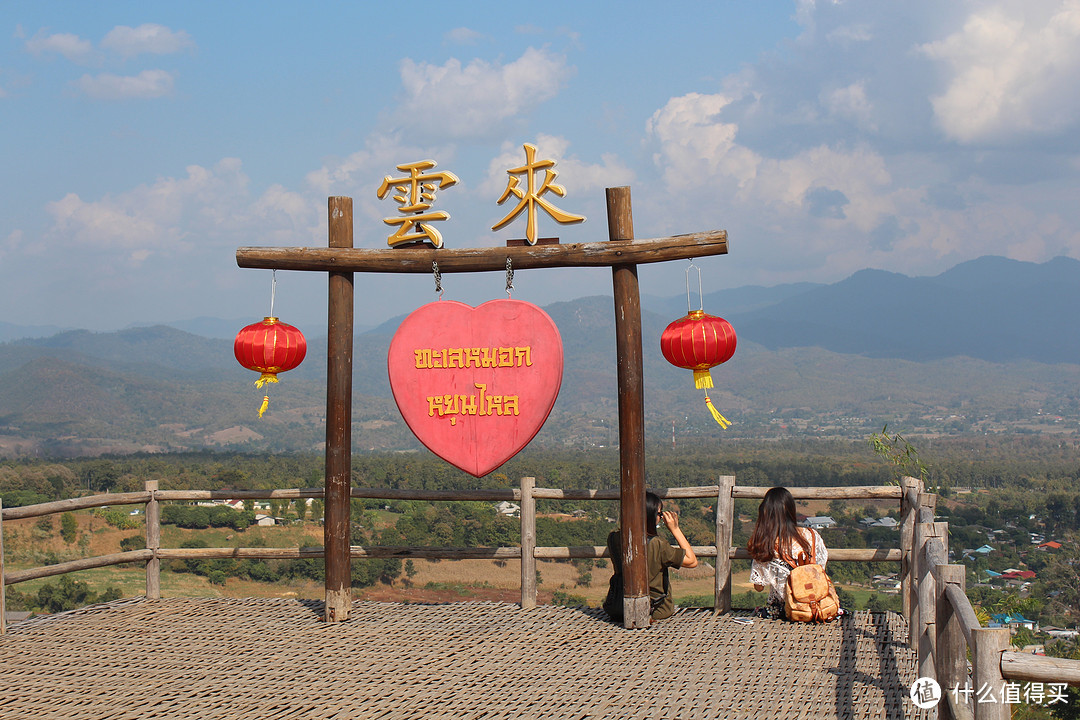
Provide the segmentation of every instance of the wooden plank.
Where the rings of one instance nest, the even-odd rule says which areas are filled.
[[[518,247],[454,248],[413,247],[392,249],[293,247],[241,247],[236,250],[236,264],[242,268],[253,268],[337,272],[432,273],[432,261],[437,261],[440,273],[503,271],[509,257],[514,269],[573,267],[601,267],[643,264],[727,254],[727,233],[725,229],[650,239],[614,238],[606,242],[580,243]]]
[[[521,494],[520,517],[521,541],[520,561],[521,577],[521,609],[532,609],[536,607],[537,590],[535,549],[536,545],[536,504],[532,494],[535,484],[535,477],[522,477],[520,483]]]
[[[921,485],[921,481],[908,475],[900,479],[901,499],[900,542],[902,555],[900,570],[902,613],[903,617],[909,621],[909,632],[913,617],[914,595],[914,584],[912,578],[912,553],[914,534],[914,525],[916,521],[918,506],[918,492]]]
[[[945,590],[951,606],[958,615],[961,630],[968,645],[972,644],[972,631],[982,627],[967,595],[959,587],[952,585],[946,585]]]
[[[0,635],[6,634],[6,589],[3,534],[3,501],[0,497]]]
[[[963,687],[967,681],[967,643],[962,628],[958,609],[954,607],[946,591],[947,586],[951,585],[963,592],[966,584],[966,566],[944,564],[935,567],[935,580],[939,594],[937,599],[935,625],[937,633],[935,659],[935,678],[945,693],[955,687]],[[939,720],[958,720],[952,706],[946,703],[939,706]]]
[[[734,517],[734,499],[732,495],[735,476],[721,476],[715,509],[716,519],[716,543],[717,553],[714,565],[714,613],[718,614],[730,612],[731,608],[731,559],[728,551],[732,542]]]
[[[641,314],[637,272],[635,264],[618,264],[612,266],[616,343],[620,456],[620,522],[624,594],[624,625],[627,629],[648,627],[650,623],[646,560],[644,550],[646,538],[643,520],[645,510],[643,376]],[[607,188],[606,194],[609,240],[618,243],[634,239],[630,187]]]
[[[158,486],[158,480],[149,480],[144,483],[146,492],[151,496],[145,507],[145,532],[146,548],[155,554],[147,562],[145,570],[146,583],[145,588],[146,597],[150,599],[160,599],[160,561],[157,556],[156,551],[160,549],[161,526],[160,521],[160,502],[153,496]]]
[[[2,509],[2,515],[5,520],[10,520],[37,517],[57,513],[97,507],[104,507],[114,505],[125,505],[145,503],[150,499],[147,492],[132,492],[89,496],[18,507]]]
[[[224,500],[273,499],[324,498],[325,488],[307,488],[305,489],[248,490],[225,489],[219,490],[157,490],[155,496],[158,501],[191,501]]]
[[[1006,650],[1001,654],[1001,674],[1005,679],[1035,682],[1064,683],[1075,687],[1080,686],[1080,660],[1056,658]]]
[[[330,622],[348,620],[351,605],[350,536],[352,368],[354,297],[352,272],[335,270],[328,275],[328,311],[325,484],[324,544],[326,549],[325,564],[325,621]],[[353,216],[352,199],[347,197],[331,197],[328,202],[329,244],[331,250],[352,248],[353,244]]]
[[[134,562],[144,562],[153,557],[153,551],[143,549],[57,563],[53,565],[10,572],[5,574],[4,583],[10,585],[36,579],[64,574],[77,571]]]
[[[1011,713],[1011,704],[1001,702],[1004,680],[1002,669],[1003,653],[1009,649],[1010,630],[1004,628],[979,628],[972,631],[972,675],[973,689],[977,695],[983,687],[990,690],[997,702],[976,702],[974,712],[975,720],[1009,720]]]
[[[795,500],[832,499],[897,499],[901,497],[900,489],[895,486],[853,486],[849,487],[787,487]],[[733,497],[737,499],[762,499],[770,488],[753,486],[734,486]]]

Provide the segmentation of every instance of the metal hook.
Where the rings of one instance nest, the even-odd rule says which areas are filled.
[[[274,308],[276,292],[276,269],[272,269],[272,288],[270,306],[270,312],[269,316],[274,318]]]
[[[435,290],[439,295],[439,300],[442,301],[444,292],[441,283],[441,274],[438,268],[437,261],[432,261],[432,268],[434,276]]]
[[[511,292],[513,288],[513,283],[514,271],[513,271],[511,258],[507,256],[506,263],[506,292],[508,297],[512,297]]]
[[[690,291],[690,285],[689,274],[692,268],[697,271],[699,290],[699,310],[703,310],[703,299],[702,288],[701,271],[694,263],[692,259],[690,259],[686,271],[686,283],[687,301],[688,313],[691,312]]]

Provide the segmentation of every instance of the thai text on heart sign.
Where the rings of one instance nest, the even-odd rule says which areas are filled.
[[[415,350],[415,369],[420,370],[483,368],[519,368],[532,366],[532,346],[517,347],[479,348],[419,348]],[[458,415],[488,416],[519,415],[519,395],[488,394],[488,384],[476,382],[475,387],[477,392],[468,395],[456,394],[439,394],[427,396],[429,417],[449,417],[451,425],[456,424]]]

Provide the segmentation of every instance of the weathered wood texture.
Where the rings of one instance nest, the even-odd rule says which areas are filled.
[[[616,342],[620,460],[620,522],[624,600],[624,625],[628,628],[645,628],[650,625],[646,560],[644,551],[646,536],[644,521],[645,504],[643,360],[640,299],[636,266],[632,264],[619,264],[612,266]],[[607,188],[606,194],[609,241],[620,242],[634,239],[630,187]]]
[[[149,494],[145,492],[131,492],[88,496],[26,506],[6,508],[2,510],[2,517],[6,520],[22,519],[78,510],[115,505],[125,505],[145,503],[150,499]]]
[[[325,621],[332,622],[347,620],[351,604],[351,580],[349,546],[350,517],[353,320],[354,310],[353,273],[336,269],[328,275],[328,310],[325,489],[324,544],[326,548],[325,565]],[[332,251],[353,248],[353,217],[352,198],[332,197],[328,200],[329,244]]]
[[[999,698],[1005,681],[1002,674],[1002,654],[1009,649],[1010,631],[1006,628],[978,628],[972,632],[972,685],[976,692],[985,687],[990,689],[995,698]],[[998,702],[976,702],[974,710],[975,720],[1009,720],[1011,713],[1011,704]]]
[[[533,609],[536,605],[536,595],[537,591],[536,576],[536,559],[535,555],[536,543],[536,505],[533,493],[535,486],[535,477],[523,477],[520,482],[521,494],[520,517],[521,539],[520,543],[521,571],[521,609]]]
[[[3,501],[0,497],[0,635],[6,634],[6,591],[5,572],[4,553],[3,530]]]
[[[894,486],[852,486],[848,487],[787,487],[795,500],[810,499],[899,499],[901,495],[900,489]],[[763,499],[770,488],[754,486],[735,486],[733,490],[733,497],[737,499]]]
[[[714,582],[714,613],[725,613],[731,611],[731,560],[729,552],[721,552],[720,549],[727,549],[731,547],[734,521],[734,500],[732,493],[734,486],[734,476],[721,476],[716,505],[716,554]]]
[[[160,503],[154,496],[158,486],[158,480],[145,481],[145,489],[151,496],[146,505],[144,514],[145,522],[145,547],[154,554],[147,562],[145,570],[145,579],[146,597],[150,599],[160,599],[160,561],[156,553],[160,548],[161,527],[160,522]]]
[[[1001,675],[1008,680],[1053,683],[1066,683],[1075,687],[1080,686],[1080,661],[1036,655],[1007,650],[1001,654]]]
[[[440,248],[414,247],[394,249],[350,249],[291,247],[241,247],[236,252],[237,265],[242,268],[254,268],[311,271],[402,273],[432,273],[432,261],[437,261],[440,273],[503,271],[509,257],[514,269],[573,267],[603,267],[627,264],[645,264],[727,254],[727,233],[723,229],[668,237],[648,239],[612,238],[617,241],[499,248]]]
[[[64,574],[77,571],[134,562],[145,562],[154,556],[152,550],[142,549],[57,563],[52,565],[17,571],[5,572],[4,583],[9,585],[36,579]]]
[[[962,687],[968,682],[967,669],[967,646],[958,609],[954,606],[946,592],[947,586],[951,585],[963,592],[965,588],[966,568],[961,565],[940,564],[936,566],[935,581],[938,594],[936,605],[935,627],[937,632],[935,662],[934,661],[935,678],[943,689]],[[939,720],[957,720],[955,710],[950,703],[943,703],[938,708]]]
[[[918,494],[921,487],[921,481],[908,475],[900,479],[901,498],[900,541],[900,547],[903,555],[899,574],[901,586],[902,615],[910,620],[912,616],[912,608],[914,604],[914,584],[912,580],[911,555],[914,535],[914,525],[916,521]]]

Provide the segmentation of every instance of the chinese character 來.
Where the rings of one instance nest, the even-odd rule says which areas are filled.
[[[442,235],[431,223],[436,221],[449,219],[450,215],[443,211],[427,212],[434,202],[436,190],[454,186],[459,179],[451,172],[428,172],[437,165],[433,159],[397,165],[398,170],[408,173],[408,177],[398,178],[385,177],[377,192],[377,197],[382,200],[392,189],[396,191],[392,198],[400,204],[399,210],[405,217],[383,218],[384,224],[399,226],[395,233],[388,237],[388,243],[392,248],[405,243],[427,241],[437,248],[443,247]]]
[[[501,220],[493,226],[491,230],[499,230],[523,212],[527,212],[526,239],[531,246],[536,244],[538,232],[537,209],[542,209],[558,222],[564,224],[582,223],[586,218],[563,211],[544,198],[545,193],[552,192],[561,197],[565,197],[565,189],[554,182],[558,174],[553,168],[555,163],[553,160],[536,160],[537,147],[526,142],[524,146],[526,161],[523,166],[507,170],[509,177],[507,186],[496,203],[501,205],[512,195],[518,198],[518,204]],[[536,175],[539,170],[544,170],[544,179],[537,187]],[[521,180],[518,175],[525,177],[525,189],[520,188]]]

